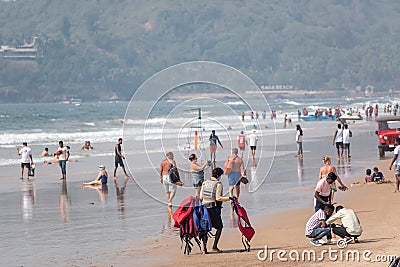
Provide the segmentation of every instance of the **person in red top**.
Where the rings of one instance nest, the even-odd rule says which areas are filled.
[[[247,144],[247,141],[243,131],[241,131],[237,139],[238,141],[238,146],[240,150],[241,154],[241,158],[243,158],[243,153],[244,155],[245,148]]]

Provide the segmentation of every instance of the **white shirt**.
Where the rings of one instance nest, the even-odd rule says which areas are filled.
[[[343,130],[341,129],[337,129],[336,137],[335,138],[335,142],[343,142]]]
[[[58,159],[61,160],[66,160],[66,157],[68,149],[65,147],[59,147],[57,151],[60,151],[60,149],[63,153],[58,156]]]
[[[345,144],[349,144],[350,142],[350,130],[348,129],[343,129],[343,143]]]
[[[249,135],[249,145],[252,146],[256,146],[257,144],[258,138],[256,134],[254,133],[253,133]]]
[[[335,214],[330,217],[326,222],[328,224],[332,224],[335,220],[340,219],[341,219],[342,224],[344,228],[345,227],[347,232],[351,235],[361,235],[362,231],[359,220],[356,214],[353,210],[345,208],[343,208],[340,210]]]
[[[302,137],[304,136],[300,135],[300,130],[297,130],[296,138],[296,142],[302,142]]]
[[[396,161],[393,163],[396,165],[400,165],[400,154],[399,156],[400,152],[399,154],[400,150],[400,145],[399,145],[395,147],[394,151],[394,155],[398,155]]]
[[[21,155],[21,163],[29,163],[31,162],[30,157],[31,154],[32,156],[31,148],[25,146],[19,150],[19,154]]]

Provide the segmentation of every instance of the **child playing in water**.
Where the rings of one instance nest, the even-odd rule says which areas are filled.
[[[373,182],[374,180],[371,174],[371,172],[372,174],[371,169],[367,169],[366,171],[365,182],[368,183]]]

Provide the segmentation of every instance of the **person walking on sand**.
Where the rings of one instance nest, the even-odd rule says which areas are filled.
[[[27,170],[27,174],[26,175],[29,180],[29,174],[28,176],[29,170],[33,164],[33,162],[32,151],[30,147],[28,147],[27,142],[23,142],[22,147],[20,150],[17,146],[16,149],[17,153],[20,157],[21,156],[21,173],[20,179],[23,179],[24,168],[28,169]]]
[[[175,195],[177,187],[177,184],[172,183],[170,179],[169,172],[170,168],[174,168],[177,172],[179,175],[176,163],[174,159],[174,156],[172,152],[168,152],[165,159],[161,162],[160,167],[160,183],[164,184],[164,189],[166,194],[166,198],[168,203],[168,208],[172,208],[172,201]],[[182,183],[179,184],[182,185]]]
[[[229,192],[229,196],[232,197],[234,196],[233,193],[234,188],[236,188],[236,198],[239,199],[241,178],[242,176],[246,176],[246,172],[244,167],[244,163],[242,159],[238,155],[238,151],[237,147],[232,149],[232,154],[229,160],[232,162],[232,168],[230,173],[228,176]]]
[[[223,192],[223,186],[220,180],[223,173],[223,169],[217,167],[212,170],[212,177],[204,182],[201,188],[200,197],[202,204],[206,206],[208,212],[211,220],[211,226],[217,230],[215,236],[214,242],[212,250],[218,253],[224,252],[218,248],[218,244],[222,233],[223,225],[221,214],[222,202],[228,201],[233,198],[222,196]],[[208,237],[206,234],[203,240],[203,253],[208,255],[207,247],[207,243]]]
[[[195,188],[196,196],[199,196],[201,187],[204,181],[204,170],[206,167],[211,165],[211,161],[207,161],[202,165],[201,166],[197,164],[197,157],[194,153],[189,156],[190,166],[190,171],[192,175],[192,180],[194,188]]]
[[[100,170],[96,178],[92,181],[87,183],[83,182],[82,183],[83,186],[100,185],[107,184],[108,177],[108,173],[107,173],[105,165],[101,164],[98,166]]]
[[[400,188],[400,159],[399,155],[400,149],[400,139],[399,137],[395,139],[396,145],[397,145],[394,150],[394,155],[389,167],[389,170],[393,170],[392,169],[394,163],[394,172],[396,180],[395,191],[394,191],[395,193],[399,192]]]
[[[241,154],[241,158],[243,158],[243,156],[247,142],[246,138],[243,131],[241,131],[237,139],[238,142],[238,146],[240,150]]]
[[[297,157],[302,158],[303,158],[303,148],[302,144],[303,136],[303,131],[300,125],[298,123],[296,126],[296,142],[298,146],[298,148]]]
[[[350,139],[352,136],[352,131],[348,128],[348,124],[344,124],[343,135],[343,147],[344,153],[347,158],[350,158]]]
[[[121,147],[123,140],[124,139],[120,138],[119,137],[118,142],[115,146],[115,159],[114,176],[113,174],[114,179],[117,179],[116,173],[117,171],[118,165],[121,167],[127,179],[129,178],[129,176],[126,171],[123,160],[125,159],[124,155],[122,153],[122,149]]]
[[[217,141],[221,147],[222,149],[223,147],[223,146],[220,141],[218,136],[215,134],[215,130],[212,130],[211,134],[209,138],[210,144],[210,153],[211,161],[214,165],[215,166],[216,159]]]
[[[254,166],[255,156],[256,149],[258,138],[256,134],[256,130],[254,128],[249,136],[249,143],[251,151],[252,161]]]
[[[70,155],[68,148],[63,146],[63,141],[59,141],[59,147],[55,153],[53,153],[57,156],[62,175],[61,180],[67,179],[66,178],[66,164],[69,159]]]
[[[339,123],[333,137],[333,141],[332,142],[334,146],[336,143],[337,155],[338,155],[337,159],[340,160],[343,156],[343,131],[341,123]]]

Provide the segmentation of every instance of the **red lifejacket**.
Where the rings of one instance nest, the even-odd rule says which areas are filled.
[[[245,145],[245,140],[246,142],[245,137],[245,135],[244,134],[240,134],[238,137],[238,146],[240,147],[244,147]]]
[[[246,238],[249,242],[251,240],[255,233],[255,231],[253,227],[251,225],[249,218],[248,218],[246,210],[238,203],[236,198],[234,198],[234,202],[235,210],[238,216],[238,226],[240,231]]]

